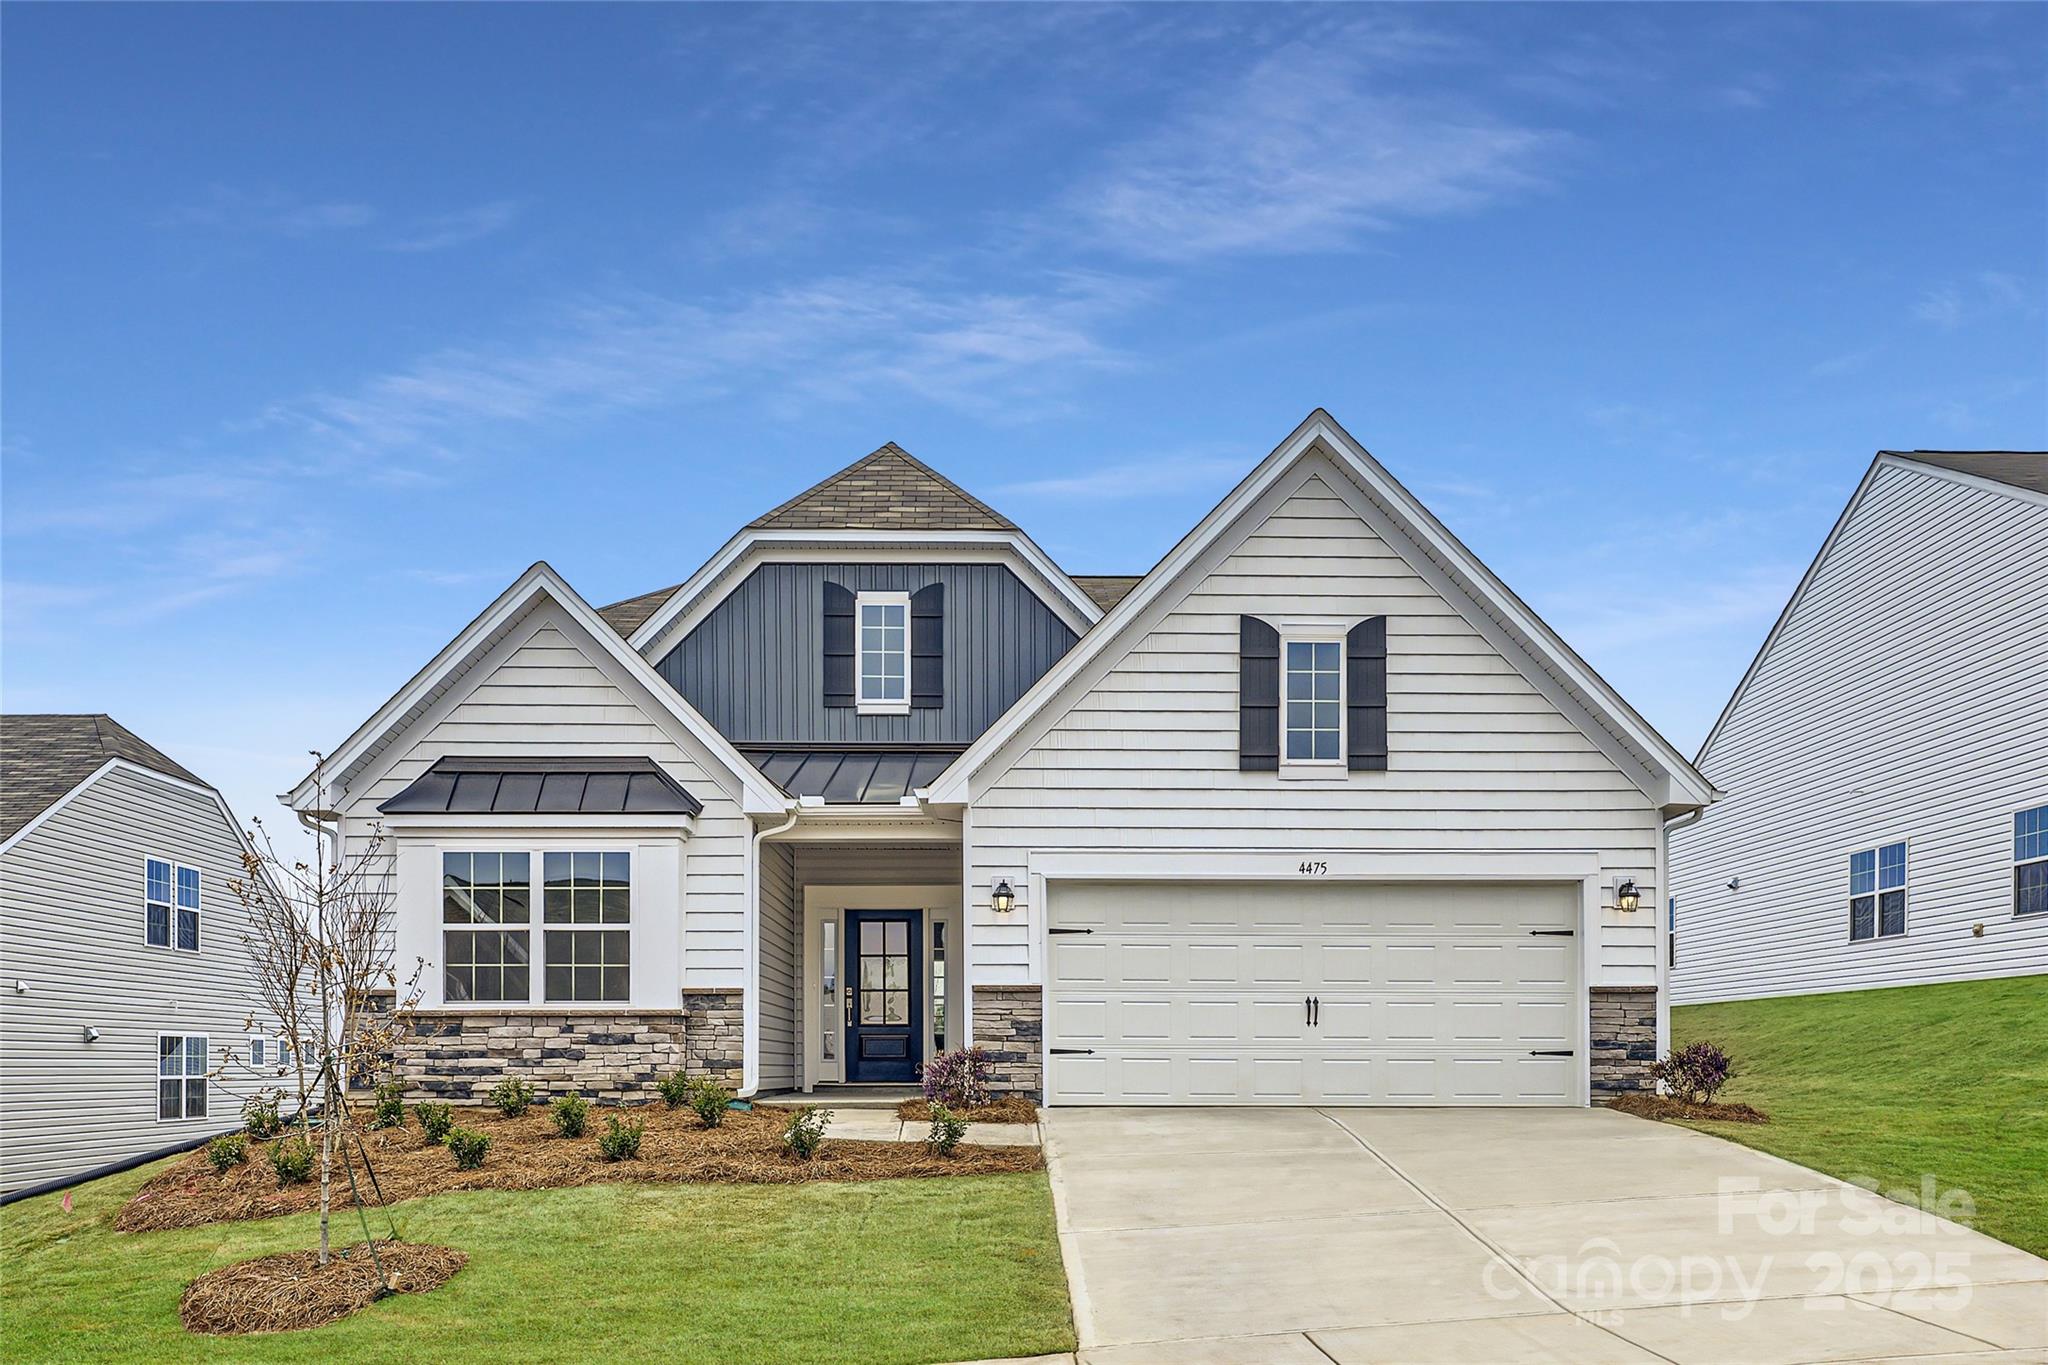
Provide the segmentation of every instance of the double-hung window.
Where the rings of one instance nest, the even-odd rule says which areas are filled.
[[[200,946],[200,873],[198,869],[152,857],[145,860],[145,940],[148,945],[197,952]]]
[[[887,713],[909,711],[908,674],[909,594],[901,592],[863,592],[856,596],[856,619],[858,631],[857,711]]]
[[[531,914],[531,855],[525,852],[444,852],[442,897],[444,928],[444,999],[450,1003],[528,1001],[531,996],[530,924]]]
[[[545,852],[544,856],[545,998],[549,1001],[626,1001],[630,996],[631,857],[627,852]]]
[[[1857,941],[1901,935],[1906,931],[1907,844],[1900,842],[1851,853],[1849,882],[1850,940]]]
[[[2048,915],[2048,804],[2018,812],[2014,815],[2013,838],[2014,875],[2014,914],[2019,915]]]
[[[1342,765],[1344,761],[1344,708],[1343,693],[1344,643],[1340,640],[1290,639],[1283,642],[1282,762],[1286,765]]]
[[[207,1117],[207,1074],[209,1070],[209,1049],[207,1036],[160,1034],[158,1058],[159,1120],[179,1120]]]

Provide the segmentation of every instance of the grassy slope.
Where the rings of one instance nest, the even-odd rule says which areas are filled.
[[[456,1246],[470,1255],[469,1266],[438,1292],[392,1298],[342,1322],[312,1331],[261,1337],[211,1338],[186,1335],[175,1314],[182,1286],[204,1270],[256,1255],[315,1245],[311,1216],[154,1233],[122,1234],[107,1226],[121,1203],[157,1166],[80,1186],[70,1214],[51,1196],[0,1209],[0,1360],[376,1361],[601,1359],[924,1362],[1071,1350],[1074,1343],[1049,1194],[1044,1174],[791,1186],[607,1185],[545,1191],[460,1193],[403,1204],[394,1211],[403,1238]]]
[[[2048,1255],[2048,975],[2033,977],[1690,1006],[1673,1010],[1674,1042],[1715,1041],[1732,1056],[1737,1074],[1720,1098],[1753,1104],[1773,1117],[1770,1125],[1700,1124],[1693,1126],[1847,1179],[1874,1179],[1885,1193],[1917,1204],[1923,1175],[1933,1175],[1938,1193],[1965,1190],[1976,1205],[1973,1227],[2037,1254]]]

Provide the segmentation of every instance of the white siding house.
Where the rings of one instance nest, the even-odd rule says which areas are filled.
[[[1682,1003],[2048,973],[2048,731],[2048,454],[1881,453],[1866,475],[1705,743],[1699,758],[1726,798],[1672,837],[1673,1000]]]
[[[239,1126],[242,1099],[275,1079],[275,1069],[252,1066],[252,1041],[273,1061],[274,1027],[251,1026],[253,979],[244,943],[245,915],[229,884],[245,875],[239,830],[218,793],[104,716],[11,716],[0,720],[6,755],[7,838],[0,848],[0,1192],[17,1191],[187,1144]]]

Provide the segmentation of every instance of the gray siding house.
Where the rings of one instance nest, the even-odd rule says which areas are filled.
[[[275,1063],[273,1029],[250,1028],[252,992],[242,910],[229,882],[244,875],[241,834],[216,790],[104,714],[0,716],[0,1193],[13,1192],[185,1145],[240,1124],[240,1100],[261,1082],[252,1051]]]
[[[724,1074],[746,1094],[908,1083],[938,1050],[984,1046],[1003,1084],[1051,1103],[1578,1105],[1642,1084],[1663,1034],[1665,827],[1711,802],[1713,787],[1325,412],[1315,412],[1145,574],[1071,576],[1019,526],[894,445],[886,445],[751,522],[683,582],[597,610],[545,563],[529,568],[285,798],[350,841],[380,828],[395,866],[394,961],[426,964],[423,998],[394,1060],[414,1093],[475,1101],[504,1073],[602,1098],[639,1098],[669,1069]]]
[[[1673,1000],[1684,1003],[2048,973],[2048,453],[1914,451],[1878,454],[1708,737],[1697,760],[1727,792],[1724,800],[1672,836]]]

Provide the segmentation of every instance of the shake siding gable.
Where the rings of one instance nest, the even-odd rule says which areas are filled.
[[[729,776],[711,762],[637,683],[584,639],[582,628],[553,603],[540,602],[482,659],[383,751],[346,797],[344,812],[351,835],[357,839],[378,816],[377,806],[408,786],[442,756],[626,756],[651,758],[704,805],[682,850],[682,988],[741,987],[745,957],[745,893],[748,826]],[[643,907],[635,906],[636,929]]]
[[[1334,489],[1344,476],[1324,461],[1317,473],[1301,481],[1175,600],[1066,706],[973,798],[969,876],[972,957],[976,984],[1029,984],[1039,980],[1033,945],[1038,908],[1024,903],[1017,875],[1036,851],[1129,849],[1348,852],[1407,850],[1595,850],[1609,873],[1655,885],[1661,817],[1645,793]],[[1344,627],[1374,614],[1387,617],[1388,771],[1332,774],[1309,781],[1238,769],[1238,645],[1241,614],[1273,621],[1316,617]],[[1594,985],[1653,985],[1657,971],[1654,917],[1606,912]],[[987,908],[987,888],[998,874],[1010,877],[1020,893],[1020,910],[1000,918]]]
[[[2012,916],[2012,815],[2048,801],[2048,502],[1962,482],[1909,465],[1879,464],[1700,758],[1727,795],[1698,824],[1672,834],[1672,888],[1679,900],[1672,998],[1680,1003],[2048,972],[2048,922]],[[1848,862],[1851,852],[1899,841],[1908,843],[1907,933],[1896,938],[1848,942]]]

